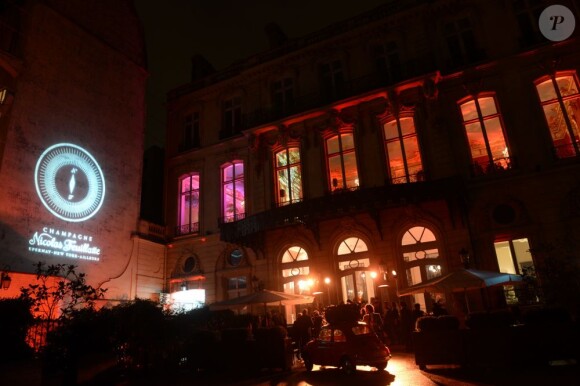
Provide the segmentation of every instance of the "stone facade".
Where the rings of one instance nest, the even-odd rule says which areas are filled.
[[[272,48],[217,72],[208,71],[169,93],[166,153],[166,219],[172,248],[168,249],[168,277],[188,282],[181,269],[185,256],[197,256],[204,280],[195,279],[197,287],[205,289],[208,303],[253,290],[251,282],[276,290],[319,292],[318,303],[377,298],[395,300],[396,290],[462,267],[459,250],[468,251],[472,268],[499,271],[507,258],[518,273],[531,264],[538,266],[541,256],[530,256],[529,248],[580,237],[578,151],[571,157],[558,155],[538,97],[536,84],[561,77],[578,82],[580,58],[578,31],[561,43],[547,41],[538,31],[536,14],[549,4],[532,5],[525,1],[444,1],[386,2],[384,6],[301,38],[273,40]],[[405,159],[403,181],[397,179],[394,150],[388,151],[386,124],[412,116],[421,160],[420,170],[411,171],[411,161]],[[340,133],[353,136],[356,155],[354,184],[341,189],[340,167],[335,182],[328,148]],[[299,149],[301,176],[295,203],[285,202],[288,192],[278,186],[274,155],[287,148]],[[466,112],[476,99],[486,103],[495,100],[495,120],[473,106],[477,124],[487,124],[487,130],[504,134],[503,156],[491,145],[476,148]],[[244,164],[244,197],[237,212],[224,212],[223,168],[235,162]],[[194,220],[180,220],[180,181],[188,175],[200,180]],[[284,253],[291,247],[296,254],[302,247],[309,259],[293,259]],[[342,156],[343,180],[354,169]],[[358,238],[367,248],[347,254]],[[429,300],[419,297],[412,299],[430,308]],[[577,13],[574,2],[561,2]],[[515,243],[526,243],[526,250],[517,250]],[[482,164],[477,152],[490,157]],[[400,143],[407,133],[399,126]],[[231,260],[232,251],[244,258]]]

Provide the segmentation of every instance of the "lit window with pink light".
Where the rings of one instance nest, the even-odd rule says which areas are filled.
[[[483,94],[476,97],[470,97],[459,102],[463,123],[470,150],[472,162],[475,174],[479,174],[486,173],[498,170],[508,169],[511,165],[509,149],[505,137],[504,127],[498,107],[496,98],[494,94]]]
[[[578,125],[580,121],[580,98],[577,74],[572,72],[563,72],[551,77],[546,77],[539,79],[536,83],[536,88],[544,114],[551,136],[555,152],[557,158],[565,158],[578,156],[580,153],[580,134]]]
[[[348,189],[356,189],[360,186],[359,182],[354,137],[353,133],[342,133],[326,139],[326,150],[328,170],[329,183],[331,191],[336,191]]]
[[[199,232],[199,195],[200,183],[199,174],[195,173],[184,176],[182,176],[179,181],[180,185],[178,222],[177,235],[195,233]]]
[[[391,183],[396,184],[416,182],[424,179],[422,159],[413,117],[411,116],[403,116],[396,118],[391,116],[383,125],[383,129],[386,155]]]
[[[222,166],[222,174],[221,178],[222,182],[222,214],[224,222],[231,222],[240,220],[245,217],[245,198],[244,175],[244,166],[243,161],[233,161]]]

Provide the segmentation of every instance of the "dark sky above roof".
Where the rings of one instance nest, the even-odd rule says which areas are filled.
[[[165,141],[165,120],[166,114],[164,104],[168,91],[190,81],[190,58],[197,53],[202,55],[218,70],[223,69],[230,64],[244,58],[268,49],[268,43],[264,28],[270,22],[276,22],[289,38],[296,38],[323,28],[330,24],[343,20],[374,8],[391,0],[360,0],[356,1],[316,0],[134,0],[139,15],[144,26],[148,57],[148,67],[150,75],[147,87],[147,107],[148,111],[145,148],[155,145],[163,146]]]

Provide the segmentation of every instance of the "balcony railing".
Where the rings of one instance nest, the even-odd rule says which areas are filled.
[[[177,236],[191,234],[195,234],[199,233],[199,222],[188,224],[187,224],[176,227],[176,230],[175,235]]]
[[[487,175],[496,174],[502,173],[513,168],[514,166],[514,161],[513,157],[505,157],[501,158],[496,158],[493,162],[485,163],[480,163],[476,162],[472,164],[472,175],[475,176]]]
[[[266,211],[232,221],[221,221],[220,226],[220,234],[223,241],[234,242],[243,242],[245,237],[264,231],[292,225],[306,225],[352,213],[367,212],[374,214],[383,208],[396,207],[409,203],[451,198],[460,196],[465,190],[461,178],[448,178],[435,181],[390,185],[371,188],[363,188],[353,191],[346,190],[338,194],[332,194],[288,205],[279,206]]]
[[[236,213],[236,214],[223,217],[219,219],[220,224],[223,223],[230,223],[242,220],[246,217],[246,214],[244,213]]]

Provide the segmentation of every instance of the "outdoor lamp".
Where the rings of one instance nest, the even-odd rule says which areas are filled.
[[[463,246],[459,252],[459,256],[461,261],[466,269],[468,269],[470,265],[470,258],[469,253]]]
[[[10,287],[12,279],[11,278],[6,272],[2,272],[0,276],[0,287],[5,290],[6,290]]]

